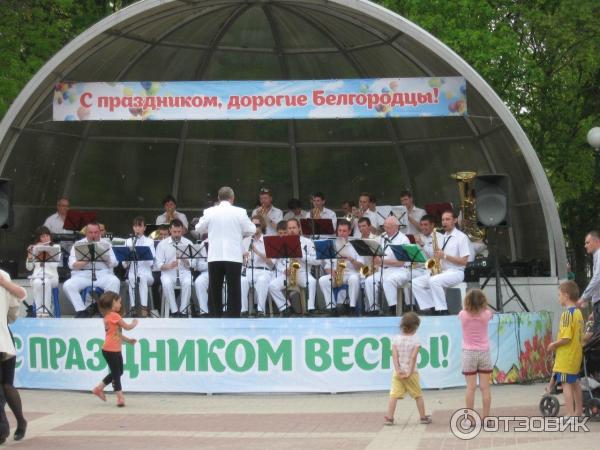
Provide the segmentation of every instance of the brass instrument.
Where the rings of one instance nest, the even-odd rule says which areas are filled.
[[[440,274],[442,270],[440,261],[434,257],[429,259],[425,262],[425,266],[427,270],[429,270],[432,276]],[[439,250],[439,244],[437,238],[437,233],[435,228],[432,233],[432,243],[434,254]]]
[[[177,218],[175,214],[175,210],[171,210],[173,211],[166,211],[166,222],[167,224],[171,224],[172,221]]]
[[[301,266],[300,262],[296,259],[292,259],[290,266],[288,281],[288,286],[289,288],[293,288],[297,287],[297,283],[298,271],[300,270]]]
[[[160,240],[158,239],[160,236],[160,232],[158,228],[150,233],[148,237],[153,240]]]
[[[374,269],[369,265],[363,265],[359,270],[360,273],[362,277],[367,278],[372,275],[376,272],[378,271],[378,267],[374,267]]]
[[[338,261],[336,267],[336,275],[334,280],[333,287],[340,287],[343,283],[344,273],[347,266],[347,263],[344,261]]]
[[[313,208],[311,211],[311,218],[314,219],[320,219],[321,211],[321,210],[317,208]]]
[[[460,208],[462,215],[461,230],[468,236],[471,241],[480,241],[484,240],[486,235],[485,230],[478,227],[476,210],[475,197],[472,186],[473,181],[477,174],[475,171],[466,171],[464,172],[459,172],[450,175],[458,182],[459,195],[460,197]]]

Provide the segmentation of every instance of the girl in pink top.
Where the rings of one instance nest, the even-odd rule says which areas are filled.
[[[98,302],[99,308],[104,317],[103,321],[106,335],[104,344],[102,350],[103,355],[109,368],[109,373],[91,392],[105,402],[106,400],[104,389],[107,385],[112,383],[117,399],[117,406],[121,407],[125,406],[124,396],[122,391],[121,382],[121,377],[123,373],[123,359],[121,351],[122,341],[132,344],[136,344],[136,340],[122,335],[121,329],[130,330],[137,326],[138,322],[135,318],[129,325],[124,321],[120,314],[122,309],[120,296],[116,292],[106,291],[100,298]]]
[[[466,393],[466,406],[470,409],[474,409],[474,400],[477,383],[479,377],[479,385],[482,396],[484,418],[490,415],[491,397],[489,382],[492,366],[489,349],[488,324],[493,315],[487,304],[487,299],[482,290],[474,289],[467,293],[464,300],[464,308],[458,315],[462,329],[462,372],[465,377],[467,386]]]

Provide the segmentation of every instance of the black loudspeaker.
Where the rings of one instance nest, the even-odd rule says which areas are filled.
[[[510,180],[508,175],[499,174],[477,175],[474,184],[478,227],[506,227],[510,225],[509,208],[509,184]]]
[[[13,189],[12,180],[4,178],[0,178],[0,228],[5,229],[10,228],[13,224],[13,205],[12,201],[13,193]]]

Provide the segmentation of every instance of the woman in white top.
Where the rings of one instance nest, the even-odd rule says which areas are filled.
[[[27,424],[22,412],[22,405],[20,396],[17,390],[14,386],[14,376],[16,365],[16,350],[12,336],[8,324],[8,320],[9,308],[13,308],[17,304],[26,298],[26,293],[25,289],[11,281],[9,274],[0,269],[0,377],[1,389],[4,398],[0,403],[0,444],[5,441],[10,431],[4,410],[4,399],[6,400],[17,421],[17,428],[14,434],[14,440],[21,440],[25,435]]]
[[[30,276],[32,286],[36,315],[39,318],[49,317],[49,313],[52,303],[52,289],[58,286],[59,280],[57,270],[58,262],[36,262],[33,253],[33,247],[37,245],[51,245],[51,234],[49,228],[42,226],[36,229],[34,234],[35,244],[28,247],[27,253],[26,268],[34,273]],[[58,245],[56,250],[61,250]]]

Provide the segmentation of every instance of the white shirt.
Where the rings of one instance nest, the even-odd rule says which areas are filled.
[[[188,229],[188,221],[186,215],[175,210],[174,214],[175,218],[180,220],[183,224],[186,229]],[[158,216],[157,216],[155,224],[158,225],[164,224],[168,224],[171,223],[167,221],[167,214],[166,212],[162,214]]]
[[[414,206],[412,210],[410,211],[407,210],[407,215],[418,223],[423,216],[426,215],[426,210]],[[408,217],[404,217],[403,222],[407,225],[402,227],[405,234],[410,234],[415,235],[421,232],[418,227],[413,225],[408,219]]]
[[[300,211],[300,214],[296,215],[293,210],[285,213],[284,217],[283,215],[283,220],[296,219],[298,220],[306,218],[306,216],[308,212],[303,210]]]
[[[272,205],[266,215],[269,220],[266,220],[267,224],[266,235],[277,235],[276,227],[278,222],[283,221],[283,214],[281,210],[273,206]],[[261,208],[257,206],[257,208],[252,211],[252,216],[262,215],[260,213]]]
[[[593,305],[600,300],[600,249],[597,249],[593,255],[593,273],[589,283],[584,291],[581,295],[581,299],[587,300],[591,299]]]
[[[396,235],[389,238],[386,233],[380,236],[380,245],[384,248],[385,258],[390,258],[397,259],[390,245],[401,245],[410,244],[409,239],[402,232],[398,231]],[[396,266],[386,266],[384,263],[384,268],[388,267],[392,267],[396,268]],[[411,263],[406,262],[404,265],[406,266]]]
[[[470,249],[469,238],[462,232],[455,227],[450,233],[446,233],[442,236],[442,240],[438,242],[439,248],[448,256],[460,257],[469,256],[470,254]],[[441,262],[442,271],[451,270],[457,270],[464,271],[465,267],[457,264],[452,263],[446,259],[442,259]]]
[[[336,241],[336,248],[338,255],[346,258],[350,257],[358,262],[362,265],[364,264],[364,258],[358,255],[358,254],[352,245],[346,240],[344,244],[342,238],[338,238]],[[337,269],[338,265],[340,261],[344,261],[346,263],[345,272],[348,273],[358,273],[358,269],[348,260],[337,259],[333,260],[333,266]],[[325,264],[325,268],[329,270],[331,269],[331,265],[329,260],[326,260]]]
[[[74,232],[71,230],[64,230],[64,218],[60,217],[61,216],[57,212],[48,217],[45,221],[43,225],[47,227],[53,234],[71,234]]]
[[[323,208],[323,209],[320,214],[320,219],[331,219],[333,223],[333,227],[335,231],[337,221],[337,217],[335,213],[331,210],[327,208]],[[309,219],[312,218],[312,210],[306,212],[305,218]]]
[[[148,237],[143,235],[140,237],[135,237],[135,247],[149,247],[152,254],[153,258],[155,257],[155,250],[154,241]],[[154,264],[154,260],[144,260],[142,261],[138,261],[138,268],[146,268],[151,271]],[[131,248],[133,245],[133,238],[128,238],[126,241],[125,246]],[[129,262],[123,261],[123,266],[126,267],[129,265]]]
[[[97,260],[94,264],[94,268],[96,271],[109,270],[118,265],[118,262],[109,242],[105,240],[101,240],[101,242],[108,245],[109,249],[105,254],[101,256],[102,260]],[[74,269],[73,266],[76,261],[77,263],[77,255],[76,248],[78,244],[85,243],[91,244],[95,241],[89,241],[85,238],[78,241],[76,241],[71,249],[68,264],[73,273],[81,272],[91,270],[92,266],[89,262],[81,269]]]
[[[48,278],[58,279],[58,274],[57,270],[59,263],[57,262],[47,262],[43,263],[26,260],[26,269],[33,272],[30,278],[35,278],[42,279],[44,275]],[[60,249],[60,246],[55,244],[54,246],[58,249]],[[34,244],[37,245],[51,245],[49,244]],[[60,257],[62,262],[62,254]]]
[[[265,255],[264,237],[261,233],[261,235],[258,239],[254,236],[244,238],[242,244],[244,252],[249,252],[253,255],[252,260],[248,259],[247,268],[249,269],[253,267],[256,268],[266,268],[270,269],[266,261],[255,252],[252,252],[249,250],[251,245],[262,254]]]
[[[371,222],[371,226],[378,230],[382,226],[385,219],[379,215],[376,211],[367,210],[363,213],[362,217],[368,218]],[[361,238],[361,236],[358,224],[359,219],[355,219],[353,225],[353,236],[357,238]]]
[[[172,262],[177,259],[177,251],[172,237],[168,237],[159,243],[156,249],[156,266],[159,270],[164,265]],[[181,237],[179,243],[180,249],[188,245],[192,245],[192,242],[185,237]],[[178,265],[179,265],[179,270],[187,269],[180,258]],[[175,274],[178,269],[174,268],[172,269],[163,271],[163,272]]]
[[[256,231],[256,227],[249,219],[244,209],[234,206],[227,201],[221,201],[219,205],[206,209],[203,215],[196,226],[196,230],[200,233],[208,233],[209,237],[208,257],[207,262],[222,261],[226,261],[242,263],[243,259],[242,243],[243,237],[253,235]]]
[[[24,300],[25,298],[20,299],[11,294],[8,290],[0,287],[0,353],[5,353],[4,359],[8,359],[7,355],[11,356],[16,355],[15,347],[9,331],[7,316],[10,304],[15,300]],[[9,274],[3,270],[0,270],[0,275],[10,281],[11,279]]]

